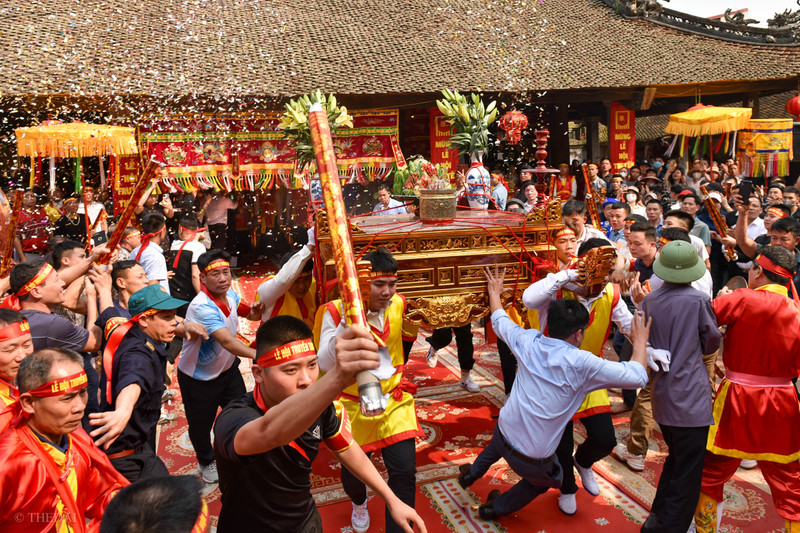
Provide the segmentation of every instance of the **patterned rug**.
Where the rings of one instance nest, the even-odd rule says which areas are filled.
[[[407,367],[408,377],[418,385],[417,414],[426,436],[417,440],[417,491],[416,507],[431,532],[526,532],[543,533],[581,531],[611,531],[618,533],[638,531],[648,513],[666,454],[666,447],[658,430],[654,431],[644,473],[632,472],[612,455],[594,465],[602,495],[593,497],[581,489],[577,493],[578,513],[570,518],[557,509],[558,491],[551,490],[514,515],[504,517],[498,522],[483,522],[472,507],[484,501],[492,489],[506,490],[519,479],[502,461],[466,491],[455,482],[459,465],[473,460],[490,439],[496,416],[505,399],[498,355],[495,347],[486,342],[482,325],[473,324],[476,365],[472,375],[482,390],[470,394],[459,385],[460,374],[454,343],[439,352],[439,365],[431,370],[424,361],[428,346],[424,339],[428,332],[421,331]],[[783,523],[775,511],[768,488],[758,469],[748,471],[740,469],[726,488],[726,503],[721,532],[727,533],[781,532]],[[312,490],[327,532],[353,533],[350,523],[351,505],[341,487],[338,462],[323,446],[314,465]],[[158,451],[173,474],[197,474],[197,464],[188,436],[183,406],[179,394],[166,408],[178,415],[177,420],[160,427]],[[250,300],[268,265],[244,268],[234,288]],[[217,485],[206,485],[204,495],[210,509],[212,532],[216,525],[220,507],[220,493]],[[372,495],[369,503],[373,532],[384,531],[384,504]],[[618,441],[628,437],[629,412],[613,417]],[[249,391],[254,387],[249,362],[239,365]],[[258,324],[242,321],[242,331],[250,339]],[[579,444],[585,438],[583,425],[575,423],[575,441]],[[386,474],[379,453],[372,460],[380,472]],[[620,401],[619,395],[612,392],[612,401]]]

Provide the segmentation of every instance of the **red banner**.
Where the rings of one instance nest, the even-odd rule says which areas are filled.
[[[430,109],[430,132],[431,154],[431,163],[440,165],[446,169],[452,180],[458,165],[458,150],[450,149],[448,140],[451,135],[451,130],[448,121],[436,106]]]
[[[140,161],[138,155],[133,155],[119,157],[111,156],[110,164],[113,174],[113,206],[114,216],[120,215],[126,203],[131,196],[137,179],[141,172]]]
[[[631,167],[635,162],[636,155],[635,124],[635,111],[626,108],[617,102],[612,102],[611,109],[611,116],[609,134],[610,158],[614,169],[618,170],[623,167]]]
[[[294,151],[279,129],[281,112],[267,112],[257,119],[246,119],[215,117],[169,118],[140,126],[140,140],[144,154],[166,164],[166,180],[173,187],[189,191],[201,188],[214,188],[220,190],[244,190],[271,189],[278,185],[287,188],[307,188],[306,177],[295,172]],[[340,176],[344,179],[373,180],[386,176],[396,162],[402,168],[405,164],[398,142],[398,110],[370,110],[352,112],[354,128],[340,128],[334,140]]]

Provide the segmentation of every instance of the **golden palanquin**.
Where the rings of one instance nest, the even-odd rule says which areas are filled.
[[[535,257],[551,260],[553,256],[552,247],[548,245],[548,232],[563,226],[560,202],[552,201],[544,208],[532,211],[526,216],[500,211],[459,210],[455,221],[447,224],[425,224],[413,215],[353,217],[351,227],[355,258],[381,246],[392,252],[399,265],[397,288],[407,299],[406,321],[434,328],[463,325],[489,313],[483,266],[495,264],[506,270],[504,299],[510,304],[516,289],[518,302],[524,289],[534,281]],[[336,278],[331,241],[324,210],[317,211],[317,245],[322,267],[320,273],[323,287]],[[325,300],[333,299],[329,293]]]

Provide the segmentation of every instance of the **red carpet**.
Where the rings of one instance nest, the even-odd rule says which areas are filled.
[[[417,414],[426,436],[417,440],[417,511],[424,518],[429,532],[526,532],[542,533],[584,531],[612,531],[618,533],[638,531],[649,510],[666,453],[666,447],[658,431],[654,432],[644,473],[633,472],[611,456],[594,465],[602,495],[593,498],[581,489],[577,495],[578,513],[570,518],[557,509],[558,491],[552,490],[538,498],[520,512],[496,522],[483,522],[471,507],[483,501],[491,489],[507,490],[518,478],[502,461],[465,492],[455,481],[458,465],[473,460],[490,439],[504,396],[497,349],[485,342],[482,326],[473,326],[476,363],[472,378],[482,387],[479,393],[468,393],[459,385],[459,372],[454,343],[439,352],[439,365],[433,369],[426,367],[425,356],[428,346],[421,331],[407,368],[409,378],[418,385]],[[781,532],[783,523],[774,509],[769,490],[758,469],[748,471],[740,470],[726,488],[726,502],[721,531],[731,533]],[[324,447],[314,465],[313,490],[327,532],[352,533],[350,522],[351,505],[341,488],[338,463]],[[179,415],[178,420],[160,427],[158,452],[173,474],[197,474],[196,460],[188,438],[183,408],[179,395],[167,409]],[[264,273],[270,271],[272,265],[265,261],[258,265],[244,266],[236,288],[250,301]],[[384,502],[371,496],[370,511],[372,522],[371,532],[384,531]],[[205,485],[205,494],[211,515],[211,525],[215,527],[220,507],[217,485]],[[618,440],[627,438],[629,418],[628,413],[614,417]],[[249,391],[253,384],[248,364],[240,364]],[[580,423],[575,425],[575,443],[582,442],[584,429]],[[379,453],[373,459],[380,472],[385,473]],[[247,337],[255,331],[255,323],[244,328]],[[620,400],[612,393],[613,402]]]

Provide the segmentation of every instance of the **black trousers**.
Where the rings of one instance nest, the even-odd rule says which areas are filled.
[[[511,393],[517,370],[517,360],[506,343],[499,338],[497,340],[497,345],[505,391],[507,395]]]
[[[578,446],[574,456],[574,462],[583,468],[589,468],[596,462],[610,454],[616,444],[616,438],[610,413],[600,413],[579,419],[585,428],[587,433],[586,440]],[[573,449],[574,445],[573,432],[573,420],[567,424],[557,448],[556,453],[559,462],[562,466],[564,471],[561,488],[561,494],[575,494],[578,489],[575,479],[575,474],[573,466]]]
[[[442,328],[434,330],[431,336],[425,339],[436,351],[450,345],[454,332],[456,341],[458,358],[461,370],[466,371],[470,371],[474,366],[474,352],[473,337],[470,323],[463,326],[451,328]]]
[[[115,459],[111,459],[111,463],[117,471],[132,483],[137,481],[155,477],[170,476],[169,472],[162,460],[156,454],[153,448],[149,443],[145,443],[142,447],[141,451],[127,456]]]
[[[612,343],[614,349],[617,354],[620,361],[630,361],[632,354],[632,345],[618,328],[614,335]],[[632,408],[636,400],[637,394],[637,390],[622,389],[622,397],[623,401],[628,408]],[[636,308],[629,296],[622,296],[623,300],[632,314],[635,314]]]
[[[664,464],[649,517],[641,528],[641,532],[654,533],[685,533],[692,521],[701,489],[701,481],[709,426],[695,427],[679,427],[660,424],[660,428],[669,452]]]
[[[238,360],[233,366],[215,379],[208,381],[197,380],[178,370],[178,381],[180,387],[189,429],[189,437],[200,465],[206,466],[214,461],[214,453],[210,437],[210,433],[219,408],[225,407],[230,401],[240,398],[246,394],[246,389],[239,369]]]
[[[414,508],[415,504],[416,485],[415,480],[416,469],[415,454],[415,438],[401,441],[381,449],[382,457],[388,471],[388,486],[401,501]],[[346,493],[355,504],[360,505],[366,501],[367,495],[367,489],[363,482],[357,479],[343,464],[341,477],[343,486]],[[404,530],[393,521],[387,507],[385,516],[387,533],[396,533]]]
[[[213,224],[208,226],[209,235],[211,240],[211,249],[226,250],[227,244],[227,224],[221,223],[219,224]]]

